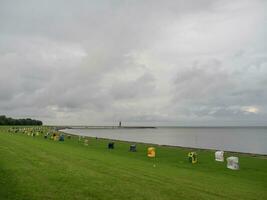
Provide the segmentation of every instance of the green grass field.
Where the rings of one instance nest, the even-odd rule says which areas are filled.
[[[267,159],[263,157],[253,157],[245,154],[240,155],[240,171],[234,171],[226,168],[226,163],[214,162],[214,151],[197,150],[199,163],[192,166],[187,160],[188,149],[156,146],[157,156],[156,160],[146,157],[146,148],[151,145],[137,144],[137,152],[129,152],[129,142],[115,142],[115,150],[107,150],[108,140],[89,138],[89,146],[84,146],[75,136],[62,142],[45,139],[41,136],[33,137],[18,133],[12,134],[7,132],[8,127],[0,127],[0,199],[17,199],[21,200],[42,199],[135,199],[179,199],[183,200],[190,199],[244,199],[267,199]],[[234,155],[226,152],[226,156]]]

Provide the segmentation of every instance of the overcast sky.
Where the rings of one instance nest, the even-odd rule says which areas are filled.
[[[29,117],[42,120],[46,124],[101,125],[117,124],[121,120],[123,124],[158,125],[267,125],[267,0],[205,0],[139,1],[99,0],[91,1],[83,0],[64,1],[48,0],[42,1],[32,0],[22,1],[0,0],[0,113],[12,117]]]

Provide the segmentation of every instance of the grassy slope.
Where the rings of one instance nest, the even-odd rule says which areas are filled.
[[[186,157],[188,150],[179,148],[157,147],[157,161],[146,157],[146,145],[137,144],[138,152],[134,153],[129,152],[129,143],[116,141],[114,150],[107,150],[107,140],[91,139],[88,147],[79,143],[77,138],[68,139],[64,142],[57,142],[37,137],[33,138],[25,135],[7,133],[7,128],[0,128],[0,198],[5,199],[121,199],[242,199],[267,199],[267,160],[263,158],[240,155],[241,170],[233,171],[226,168],[224,163],[214,162],[214,151],[198,151],[199,157],[199,163],[195,165],[188,164]],[[157,167],[152,167],[155,161]]]

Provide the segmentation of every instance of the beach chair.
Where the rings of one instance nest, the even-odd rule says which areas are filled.
[[[237,157],[231,156],[233,157],[228,157],[227,160],[227,168],[234,170],[238,170],[239,168],[239,161],[238,157]]]
[[[62,133],[59,138],[59,141],[64,141],[64,135]]]
[[[154,147],[149,147],[147,150],[147,156],[151,158],[155,157],[156,154],[155,149]]]
[[[216,151],[215,154],[215,160],[220,162],[224,162],[224,151]]]
[[[195,152],[189,152],[188,154],[188,158],[189,162],[193,164],[197,163],[197,153]]]
[[[130,144],[130,147],[129,151],[132,152],[136,152],[136,144],[132,144],[131,146]]]
[[[114,149],[114,142],[109,142],[108,145],[108,149]]]

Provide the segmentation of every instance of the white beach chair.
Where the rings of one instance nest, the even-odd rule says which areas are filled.
[[[239,161],[238,157],[235,157],[231,156],[233,157],[228,157],[227,160],[227,168],[234,170],[238,170],[239,168]]]
[[[224,162],[224,151],[216,151],[215,154],[215,160],[220,162]]]

